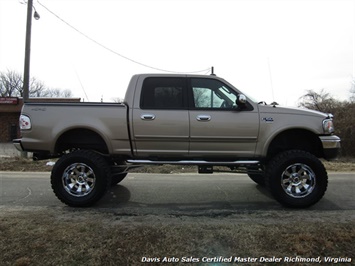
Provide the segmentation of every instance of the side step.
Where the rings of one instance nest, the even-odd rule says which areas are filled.
[[[254,166],[260,164],[260,161],[255,160],[249,161],[245,160],[229,161],[213,161],[195,160],[191,160],[171,161],[162,161],[142,160],[127,160],[127,163],[135,164],[156,165],[170,164],[173,165],[200,165],[221,166]]]
[[[214,172],[230,172],[249,173],[253,172],[257,173],[261,173],[260,161],[254,160],[249,161],[245,160],[229,161],[215,161],[193,160],[169,161],[163,161],[141,160],[127,160],[126,168],[133,168],[145,165],[162,165],[166,164],[175,165],[194,165],[198,166],[198,173],[203,174],[211,174]],[[214,170],[213,166],[223,166],[227,167],[231,169],[230,171]]]

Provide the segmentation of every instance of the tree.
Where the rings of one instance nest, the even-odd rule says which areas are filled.
[[[335,99],[328,93],[324,90],[322,90],[318,93],[310,89],[305,95],[300,98],[301,102],[300,102],[299,106],[314,110],[320,111],[326,113],[330,113],[334,115],[334,122],[336,133],[341,139],[342,143],[342,156],[355,156],[355,115],[354,117],[355,109],[355,101],[339,101]]]
[[[0,72],[0,93],[1,97],[7,97],[18,96],[19,93],[22,89],[23,83],[22,76],[18,73],[14,71],[8,70],[6,71],[8,72]]]
[[[45,97],[63,98],[68,98],[73,96],[71,90],[65,89],[67,90],[55,89],[48,89],[47,91],[47,95]]]
[[[48,90],[42,81],[37,80],[36,78],[32,77],[30,81],[30,89],[29,96],[32,97],[47,97]],[[20,95],[22,98],[24,94],[23,90],[23,87],[21,87]]]
[[[124,101],[124,99],[120,97],[115,97],[111,98],[112,101],[116,103],[123,103]]]
[[[21,74],[15,71],[11,70],[7,70],[6,72],[0,72],[0,97],[23,97],[23,78]],[[43,82],[33,77],[32,77],[30,81],[30,89],[29,93],[30,97],[62,97],[66,98],[68,97],[72,97],[72,93],[70,90],[52,89],[48,88]]]
[[[318,93],[312,90],[308,90],[307,93],[300,98],[301,102],[300,102],[299,106],[302,107],[309,109],[315,110],[326,113],[331,113],[337,105],[338,101],[336,100],[328,93],[323,89]]]

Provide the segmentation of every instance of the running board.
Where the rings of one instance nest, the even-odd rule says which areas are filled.
[[[262,168],[259,161],[255,160],[251,160],[223,161],[215,161],[193,160],[169,161],[138,160],[127,160],[126,164],[120,165],[112,165],[111,170],[112,175],[117,175],[128,172],[132,169],[142,167],[146,165],[162,165],[166,164],[175,165],[193,165],[198,166],[198,172],[201,173],[226,172],[239,173],[262,173]],[[219,169],[213,169],[214,166],[223,166],[232,169],[228,171]]]
[[[260,164],[260,161],[253,160],[253,161],[242,160],[232,161],[213,161],[193,160],[169,161],[162,161],[142,160],[127,160],[127,163],[133,164],[154,165],[161,165],[165,164],[176,165],[196,165],[217,166],[249,166],[253,165],[254,166]]]
[[[226,161],[215,161],[193,160],[169,161],[163,161],[141,160],[127,160],[127,171],[132,168],[147,165],[162,165],[166,164],[175,165],[194,165],[198,166],[198,173],[203,174],[211,174],[214,172],[222,172],[243,173],[262,173],[262,168],[260,165],[260,161],[255,160],[247,161],[249,160]],[[222,166],[230,168],[229,171],[218,169],[214,169],[214,166],[220,167]]]

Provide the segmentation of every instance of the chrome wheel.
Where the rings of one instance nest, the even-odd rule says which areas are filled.
[[[77,197],[82,197],[87,195],[91,193],[95,186],[96,181],[96,177],[94,172],[91,167],[83,163],[73,163],[64,170],[62,178],[63,185],[66,191],[71,195]]]
[[[316,176],[312,169],[305,164],[297,163],[288,166],[281,176],[281,185],[286,194],[294,198],[302,198],[307,196],[312,193],[316,185]]]

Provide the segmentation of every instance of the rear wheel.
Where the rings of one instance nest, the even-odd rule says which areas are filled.
[[[307,152],[299,150],[292,150],[290,151],[282,152],[270,161],[266,170],[266,184],[273,196],[282,204],[289,207],[300,208],[308,207],[319,201],[323,196],[327,188],[328,180],[327,173],[321,161],[313,155]]]
[[[110,170],[108,164],[104,158],[96,152],[85,150],[78,150],[63,156],[59,159],[52,169],[51,180],[52,189],[57,197],[64,203],[70,206],[79,207],[85,207],[90,206],[97,202],[104,195],[111,183]]]

